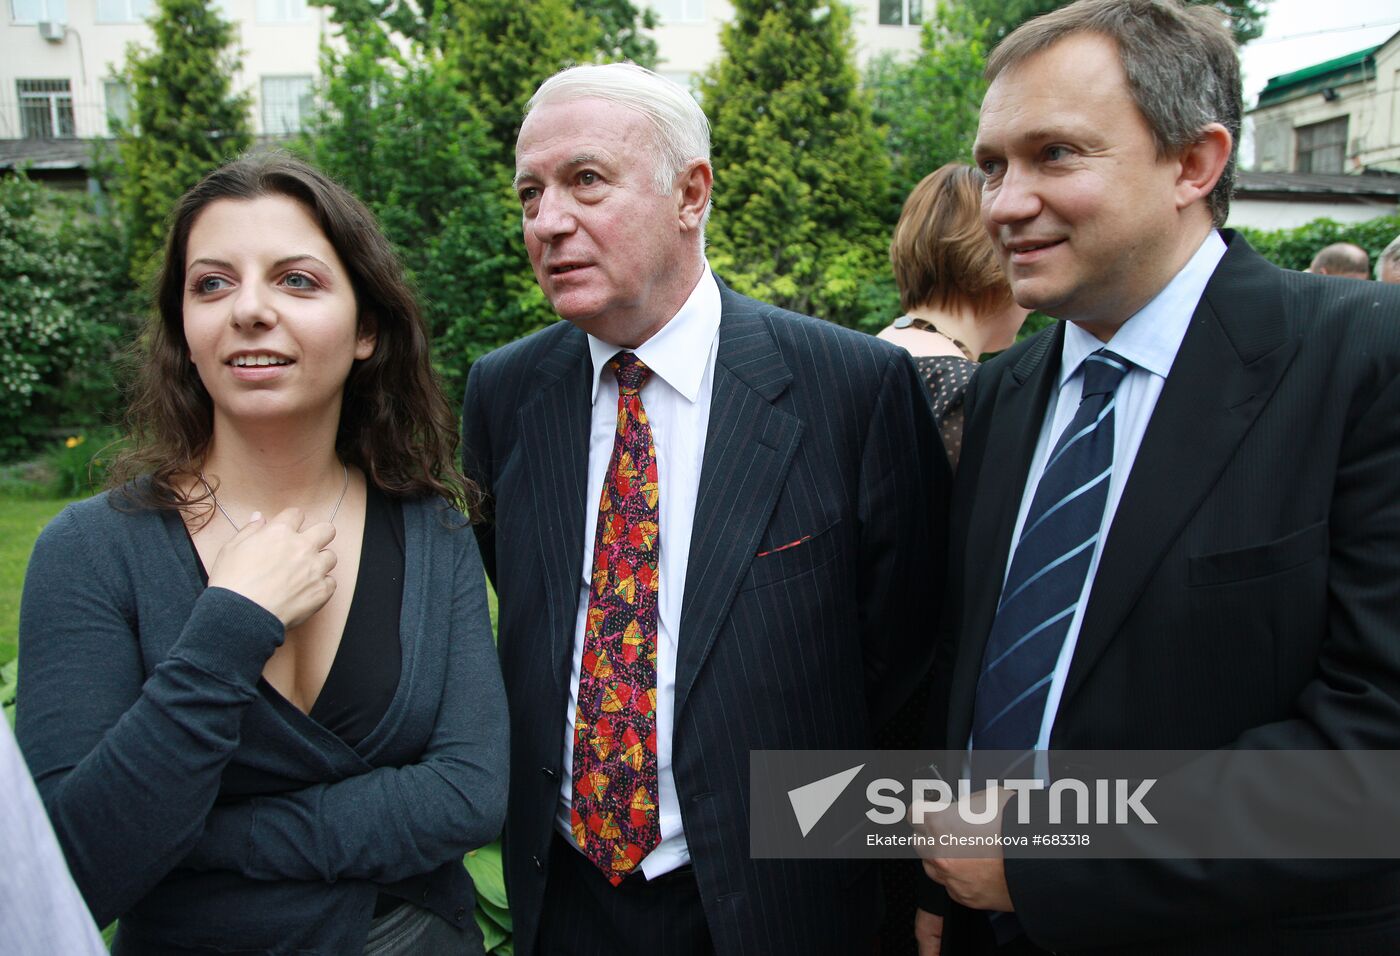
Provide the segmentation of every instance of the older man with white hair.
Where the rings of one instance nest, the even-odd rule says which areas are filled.
[[[470,372],[464,409],[464,468],[492,498],[489,514],[476,528],[500,601],[499,644],[512,715],[511,794],[504,853],[518,954],[854,953],[866,949],[876,929],[878,886],[870,861],[755,860],[749,849],[750,753],[767,749],[860,749],[913,686],[933,650],[929,638],[942,576],[942,513],[949,477],[928,405],[908,354],[879,340],[736,295],[713,275],[702,250],[713,177],[706,118],[686,90],[638,66],[616,65],[571,68],[545,82],[532,99],[517,143],[516,184],[525,244],[541,288],[563,321],[487,356]]]

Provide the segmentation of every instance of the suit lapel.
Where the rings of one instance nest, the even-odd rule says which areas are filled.
[[[558,690],[567,691],[578,600],[582,578],[582,528],[588,512],[585,499],[591,414],[591,359],[585,335],[575,328],[566,329],[557,347],[540,364],[537,373],[541,385],[534,398],[517,412],[517,427],[525,454],[538,538],[537,547],[542,570],[549,625],[551,670]]]
[[[993,409],[980,470],[973,478],[976,487],[957,497],[970,503],[969,530],[960,573],[964,575],[964,605],[950,711],[948,747],[960,748],[966,744],[970,729],[973,702],[985,644],[1000,595],[1000,585],[1008,560],[1010,542],[1029,470],[1051,391],[1057,387],[1064,330],[1060,322],[1052,330],[1039,336],[1000,380],[997,395],[979,397]]]
[[[1214,484],[1278,384],[1296,351],[1296,342],[1288,337],[1283,321],[1283,305],[1275,271],[1240,239],[1233,239],[1202,297],[1153,413],[1111,525],[1083,621],[1061,703],[1062,713],[1118,630],[1167,551]]]
[[[675,714],[679,715],[699,672],[709,654],[739,584],[754,557],[799,443],[803,423],[796,417],[772,405],[793,378],[755,304],[731,292],[721,282],[722,318],[708,425],[688,562],[678,641]]]

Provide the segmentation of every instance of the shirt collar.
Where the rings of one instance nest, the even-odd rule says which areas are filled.
[[[1107,344],[1073,323],[1068,323],[1063,344],[1060,383],[1061,388],[1077,372],[1087,356],[1101,348],[1108,348],[1147,372],[1165,378],[1169,372],[1202,294],[1227,247],[1217,231],[1211,230],[1190,260],[1151,301],[1122,325]]]
[[[714,338],[720,325],[721,303],[718,286],[706,261],[700,280],[678,312],[658,331],[633,352],[650,370],[692,403],[697,400]],[[600,378],[608,361],[623,349],[589,334],[588,339],[593,371],[591,401],[597,401]]]

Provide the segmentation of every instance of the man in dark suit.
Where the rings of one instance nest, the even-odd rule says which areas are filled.
[[[524,238],[539,284],[563,321],[479,360],[470,374],[464,408],[465,470],[491,496],[486,520],[476,528],[500,602],[499,645],[512,712],[511,794],[504,861],[519,953],[852,953],[874,933],[880,903],[873,869],[856,861],[753,860],[749,850],[749,753],[756,749],[865,748],[875,722],[898,706],[932,653],[931,626],[942,579],[947,472],[926,399],[908,356],[880,341],[736,295],[711,275],[702,250],[712,177],[705,115],[681,87],[632,65],[568,69],[545,83],[532,100],[518,140],[516,186],[522,206]]]
[[[1400,298],[1374,284],[1346,283],[1276,269],[1222,226],[1228,211],[1241,104],[1237,54],[1221,17],[1208,5],[1185,8],[1176,0],[1081,0],[1015,30],[990,57],[975,156],[986,177],[982,211],[1018,303],[1064,320],[984,365],[967,393],[964,449],[954,493],[947,627],[957,658],[935,700],[933,744],[986,750],[1282,750],[1400,747]],[[1388,861],[932,859],[924,867],[935,882],[915,923],[922,954],[1077,952],[1212,954],[1371,953],[1400,951],[1400,878]],[[1225,773],[1196,803],[1249,821],[1252,782]],[[1361,802],[1394,796],[1352,793]]]

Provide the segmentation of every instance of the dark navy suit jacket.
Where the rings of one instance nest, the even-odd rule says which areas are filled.
[[[1050,741],[1057,750],[1400,749],[1400,290],[1377,283],[1292,273],[1267,263],[1239,237],[1226,233],[1228,248],[1200,299],[1147,429],[1105,543]],[[1012,898],[1029,940],[1050,951],[1201,955],[1400,952],[1400,870],[1387,860],[1009,860],[1005,869]],[[967,744],[978,675],[1027,474],[1051,390],[1057,384],[1064,327],[1058,324],[985,364],[967,392],[964,446],[954,493],[948,631],[957,636],[955,666],[940,669],[933,744],[958,749]],[[1265,789],[1258,780],[1224,778],[1198,797],[1246,833]],[[945,925],[944,954],[982,952],[973,912],[954,906]],[[1355,781],[1337,781],[1338,807],[1353,799],[1394,800],[1394,796],[1358,793]]]
[[[869,862],[753,860],[749,850],[749,751],[758,749],[861,748],[870,745],[873,727],[900,703],[932,654],[932,627],[942,580],[948,470],[922,386],[907,354],[877,339],[738,296],[721,284],[722,314],[711,407],[678,641],[673,768],[689,850],[716,950],[725,954],[851,953],[872,936],[879,911],[878,884]],[[591,362],[585,333],[564,321],[482,358],[470,372],[464,410],[466,473],[492,495],[490,518],[478,528],[483,555],[500,600],[499,646],[511,712],[511,794],[505,842],[507,880],[520,954],[531,953],[545,897],[545,875],[560,786],[562,754],[585,523],[596,519],[596,505],[585,501]]]

